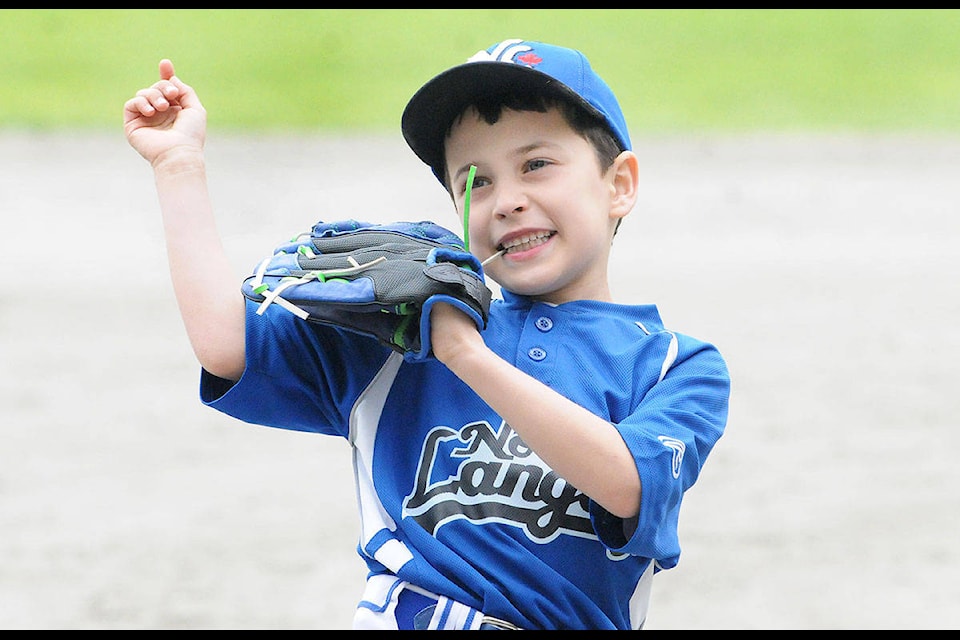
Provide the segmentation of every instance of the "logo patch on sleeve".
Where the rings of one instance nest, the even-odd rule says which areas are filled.
[[[672,450],[672,474],[675,479],[679,478],[682,461],[685,450],[685,444],[681,441],[661,434],[658,439],[664,446]]]

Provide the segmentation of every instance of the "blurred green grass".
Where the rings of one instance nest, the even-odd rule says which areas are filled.
[[[960,125],[960,10],[761,9],[757,10],[615,10],[554,9],[382,10],[182,10],[0,9],[0,128],[120,128],[123,101],[156,79],[159,58],[171,57],[180,77],[197,89],[209,113],[210,128],[254,130],[331,130],[396,131],[405,101],[428,78],[494,42],[512,37],[547,41],[582,49],[618,94],[632,131],[755,131],[760,130],[957,131]]]

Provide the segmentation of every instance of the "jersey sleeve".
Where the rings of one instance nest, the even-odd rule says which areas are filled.
[[[686,491],[696,482],[706,458],[724,431],[727,419],[730,385],[726,364],[714,346],[680,334],[665,331],[659,335],[664,344],[662,368],[656,382],[645,394],[634,412],[615,425],[635,458],[641,482],[641,502],[638,517],[627,521],[611,514],[595,503],[591,503],[591,518],[601,541],[613,551],[653,558],[661,569],[673,568],[679,560],[678,522],[681,502]]]
[[[305,321],[276,305],[272,305],[261,315],[256,314],[257,304],[248,300],[246,304],[246,366],[240,380],[233,384],[201,369],[200,396],[204,404],[242,421],[259,425],[348,437],[349,415],[354,403],[388,357],[391,350],[368,337]]]

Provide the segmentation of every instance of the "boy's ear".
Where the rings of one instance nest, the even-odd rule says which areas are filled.
[[[639,163],[636,154],[630,151],[623,151],[616,158],[608,171],[611,177],[611,207],[610,214],[611,218],[621,219],[631,212],[636,202],[638,195]]]

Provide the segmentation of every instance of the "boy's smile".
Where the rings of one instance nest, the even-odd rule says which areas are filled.
[[[545,232],[512,234],[513,237],[506,238],[498,245],[498,249],[504,250],[506,254],[509,254],[516,258],[518,253],[529,251],[549,241],[556,232]]]
[[[558,109],[545,112],[504,110],[498,122],[490,126],[472,109],[453,125],[445,147],[451,187],[458,213],[463,216],[467,176],[471,165],[478,167],[471,191],[469,225],[471,249],[481,260],[503,249],[506,253],[490,262],[485,271],[503,287],[514,293],[557,304],[576,299],[611,300],[607,279],[607,263],[615,223],[630,210],[621,205],[617,176],[620,159],[607,171],[602,171],[593,146],[569,126]]]

